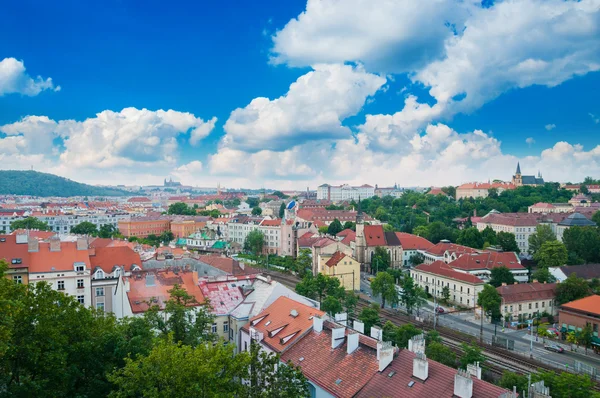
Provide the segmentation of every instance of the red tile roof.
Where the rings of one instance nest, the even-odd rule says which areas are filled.
[[[581,312],[589,313],[596,315],[600,315],[600,295],[593,295],[587,297],[564,304],[560,307],[563,309],[574,310]]]
[[[346,254],[343,253],[337,250],[325,264],[330,267],[336,266],[342,259],[346,257]]]
[[[152,201],[149,198],[145,197],[133,197],[127,200],[129,201],[126,202],[133,203],[147,203]]]
[[[488,251],[481,253],[469,253],[462,255],[450,263],[450,267],[465,270],[492,269],[492,268],[504,266],[512,270],[525,269],[520,263],[517,254],[513,252],[493,252],[495,251],[487,252]]]
[[[224,257],[215,255],[202,255],[197,257],[198,260],[204,263],[221,270],[225,272],[230,275],[250,275],[259,273],[259,271],[254,268],[246,266],[242,269],[238,261],[228,257]]]
[[[312,329],[313,323],[313,315],[322,316],[326,313],[317,309],[300,303],[285,296],[282,296],[277,299],[262,312],[249,320],[241,329],[248,333],[251,327],[263,334],[263,339],[261,342],[273,350],[279,353],[284,352],[291,347],[303,336]],[[290,314],[294,309],[297,313],[297,317]],[[287,340],[284,340],[285,337],[291,337]]]
[[[496,289],[503,299],[505,303],[513,303],[527,301],[551,299],[555,297],[556,291],[556,283],[522,283],[496,287]]]
[[[49,231],[30,230],[18,229],[20,230],[15,230],[11,232],[11,235],[17,235],[26,234],[31,237],[41,240],[46,240],[57,234],[55,232]]]
[[[261,223],[260,225],[263,226],[272,227],[276,227],[281,225],[281,219],[276,219],[272,220],[264,219]]]
[[[441,188],[437,187],[431,187],[431,188],[427,193],[427,194],[432,195],[440,195],[438,194],[446,195],[446,194]]]
[[[368,225],[364,227],[364,233],[366,245],[370,247],[383,246],[400,246],[401,244],[396,234],[392,232],[385,232],[382,225]]]
[[[316,242],[322,238],[317,234],[310,232],[306,232],[305,234],[301,235],[298,239],[298,247],[302,248],[306,248],[311,247]]]
[[[5,240],[4,242],[0,242],[0,259],[4,259],[8,264],[10,268],[24,268],[28,267],[30,263],[30,259],[28,251],[28,243],[16,243],[16,235],[0,235],[0,240]],[[21,264],[17,264],[17,259],[21,259]],[[15,260],[15,264],[13,264],[13,260]]]
[[[187,293],[194,297],[198,303],[197,305],[203,304],[205,300],[201,290],[198,284],[198,277],[196,272],[188,271],[184,272],[182,271],[176,274],[170,271],[161,270],[157,271],[136,271],[128,278],[130,283],[130,289],[127,295],[133,313],[141,313],[147,311],[150,304],[158,305],[161,310],[165,308],[166,301],[170,299],[170,295],[169,291],[177,284],[185,289]]]
[[[60,242],[60,251],[50,251],[50,243],[44,242],[39,242],[39,252],[30,252],[30,262],[29,273],[39,273],[59,271],[74,271],[74,263],[80,263],[85,264],[85,269],[90,270],[91,266],[88,250],[77,250],[77,242]]]
[[[457,190],[460,189],[492,189],[492,188],[509,190],[516,189],[516,186],[511,183],[479,183],[475,182],[473,183],[467,183],[463,184],[456,188]]]
[[[426,250],[432,247],[433,243],[422,237],[415,235],[407,233],[401,232],[395,232],[404,250]]]
[[[295,366],[300,366],[304,375],[310,380],[334,396],[339,397],[352,397],[361,390],[378,371],[378,362],[375,350],[362,345],[351,354],[347,354],[347,341],[335,349],[331,348],[332,343],[331,330],[325,328],[320,334],[313,331],[308,334],[282,355],[281,359],[286,362],[291,361]]]
[[[398,397],[433,398],[454,397],[454,380],[457,370],[432,360],[428,360],[428,378],[423,382],[413,377],[413,361],[416,354],[404,348],[383,372],[377,372],[360,392],[355,396],[361,398]],[[482,380],[473,377],[473,398],[497,398],[508,390]],[[409,387],[411,381],[415,382]],[[391,377],[391,372],[395,372]]]
[[[141,268],[142,264],[139,254],[134,251],[129,247],[125,246],[121,246],[119,247],[100,247],[95,249],[95,254],[90,256],[90,260],[92,268],[99,267],[107,274],[112,273],[115,266],[123,266],[126,271],[131,271],[134,264]]]
[[[473,284],[484,284],[484,282],[476,276],[463,272],[456,271],[447,264],[441,260],[437,260],[430,264],[422,264],[416,267],[416,270],[461,281]]]
[[[432,246],[425,251],[428,253],[437,256],[443,256],[446,251],[453,253],[461,254],[466,253],[477,253],[478,250],[468,247],[456,244],[446,241],[442,241]]]
[[[355,242],[356,237],[356,233],[350,229],[346,229],[337,234],[337,237],[341,237],[343,238],[341,242],[349,247],[351,242]]]

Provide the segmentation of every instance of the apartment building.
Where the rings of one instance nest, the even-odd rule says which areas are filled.
[[[367,184],[359,186],[351,186],[346,184],[337,186],[333,186],[328,184],[322,184],[317,189],[317,200],[328,200],[332,202],[338,202],[355,200],[356,202],[360,199],[370,198],[375,196],[375,188]]]
[[[592,325],[593,338],[592,339],[592,344],[595,348],[600,347],[600,339],[598,335],[600,322],[600,295],[593,295],[561,305],[558,311],[559,315],[559,322],[561,325],[561,330],[564,338],[566,333],[580,331],[589,324]]]
[[[493,189],[497,190],[498,195],[499,194],[506,190],[511,190],[516,189],[515,185],[511,183],[498,182],[490,183],[479,183],[476,182],[472,183],[466,183],[461,185],[456,188],[456,200],[462,199],[475,198],[486,198],[489,194],[489,190]]]
[[[150,235],[160,235],[165,232],[170,231],[171,217],[162,215],[159,216],[133,217],[119,221],[118,228],[121,234],[126,237],[133,237],[144,238]]]
[[[503,284],[496,288],[502,299],[501,308],[501,312],[505,319],[510,322],[517,321],[525,321],[545,312],[556,317],[558,313],[558,307],[555,302],[556,290],[556,283],[540,283],[536,281],[532,283],[516,283],[512,285]]]

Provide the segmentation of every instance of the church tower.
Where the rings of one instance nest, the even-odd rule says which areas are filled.
[[[361,205],[360,197],[359,197],[357,209],[356,220],[356,227],[355,250],[355,257],[358,262],[363,265],[365,261],[365,255],[366,243],[364,233],[364,216],[362,212]]]
[[[518,187],[519,187],[523,185],[522,182],[522,178],[520,166],[520,162],[518,162],[515,174],[513,177],[512,184]]]

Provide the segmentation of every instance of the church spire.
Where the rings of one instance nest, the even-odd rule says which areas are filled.
[[[518,162],[516,172],[517,175],[520,175],[521,174],[520,163],[521,162]]]
[[[359,198],[357,206],[356,222],[357,224],[362,223],[363,223],[363,213],[361,207],[361,200],[359,195]]]

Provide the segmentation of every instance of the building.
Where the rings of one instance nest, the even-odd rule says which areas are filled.
[[[568,202],[568,203],[574,207],[588,207],[591,205],[592,201],[591,197],[587,195],[581,193],[572,197]]]
[[[327,184],[322,184],[317,189],[317,200],[328,200],[335,203],[345,201],[357,200],[368,198],[375,196],[375,188],[366,184],[359,186],[351,186],[346,184],[338,186],[334,186]]]
[[[396,185],[395,183],[393,187],[379,187],[376,183],[374,192],[375,196],[381,197],[390,196],[397,198],[402,196],[404,192],[404,191]]]
[[[357,217],[357,211],[351,210],[329,210],[317,208],[309,209],[300,208],[296,213],[296,220],[317,223],[319,226],[331,224],[336,218],[343,224],[348,221],[355,222]],[[381,223],[367,215],[363,215],[363,220],[373,224],[379,224]]]
[[[443,288],[448,287],[450,296],[449,299],[454,303],[461,306],[473,308],[476,306],[478,292],[482,292],[485,282],[476,276],[468,273],[457,271],[440,259],[430,264],[421,264],[410,271],[411,275],[416,285],[420,286],[428,293],[439,298],[443,298]]]
[[[360,263],[350,255],[342,251],[336,251],[332,254],[320,254],[318,257],[318,273],[331,277],[336,278],[340,280],[340,286],[344,287],[345,290],[355,291],[356,290],[360,290]]]
[[[535,204],[528,207],[528,213],[539,213],[543,214],[556,213],[570,213],[574,211],[574,207],[569,203],[547,203],[539,202]]]
[[[262,232],[265,238],[264,242],[263,253],[268,254],[279,255],[281,250],[281,243],[282,219],[263,219],[258,226],[258,230]]]
[[[586,264],[582,265],[565,266],[557,267],[550,267],[549,270],[557,282],[563,282],[572,274],[589,281],[596,278],[600,278],[600,264]]]
[[[499,194],[506,190],[516,189],[516,186],[512,183],[497,182],[491,183],[467,183],[463,184],[456,188],[456,199],[477,198],[486,198],[489,194],[489,189],[496,189]]]
[[[544,181],[540,172],[538,172],[538,176],[525,176],[521,174],[520,163],[518,163],[515,174],[512,179],[512,184],[517,187],[530,185],[532,186],[543,185]]]
[[[32,241],[32,249],[35,245],[33,243],[34,238],[28,236],[25,230],[25,233],[9,235],[0,235],[0,259],[5,260],[8,264],[8,269],[5,275],[6,278],[11,279],[17,283],[28,284],[29,276],[29,267],[30,263],[29,258],[29,241]]]
[[[175,238],[184,238],[189,236],[192,234],[201,230],[205,227],[208,220],[210,220],[210,217],[202,216],[181,216],[179,217],[174,217],[170,222],[170,230],[173,234]]]
[[[516,281],[522,283],[528,281],[528,270],[522,266],[516,252],[503,252],[487,250],[475,253],[465,253],[449,263],[449,266],[458,271],[468,273],[477,277],[485,282],[491,281],[491,272],[493,268],[502,267],[508,268],[513,275]]]
[[[502,301],[500,309],[505,320],[509,322],[517,321],[522,322],[535,317],[544,313],[554,316],[558,315],[558,307],[555,302],[556,290],[556,283],[540,283],[535,281],[532,283],[517,283],[510,285],[504,283],[500,286],[496,288],[502,299]]]
[[[402,266],[407,267],[411,267],[410,259],[415,255],[419,254],[419,251],[426,251],[435,245],[431,242],[424,238],[417,235],[401,232],[396,232],[397,237],[400,241],[402,248]]]
[[[174,188],[181,188],[182,185],[181,182],[173,181],[173,179],[171,177],[168,181],[165,177],[163,186],[165,187]]]
[[[70,232],[71,228],[76,226],[84,222],[88,222],[94,224],[98,229],[104,225],[110,225],[117,230],[119,222],[120,222],[129,218],[129,215],[125,213],[113,213],[95,212],[85,215],[51,213],[36,215],[39,220],[47,223],[52,231],[64,233]]]
[[[170,216],[159,216],[133,217],[128,219],[119,221],[118,228],[121,234],[126,237],[132,237],[145,238],[150,234],[158,236],[165,232],[170,231],[171,218]]]
[[[570,228],[574,226],[581,227],[597,227],[596,223],[586,218],[583,214],[579,213],[573,213],[558,223],[556,227],[556,234],[557,240],[562,242],[565,231]]]
[[[363,270],[377,269],[378,265],[376,262],[373,262],[375,253],[377,247],[382,247],[388,252],[390,259],[390,267],[394,268],[398,268],[402,266],[402,262],[403,254],[400,240],[395,232],[386,232],[382,225],[365,225],[361,216],[357,216],[355,244],[355,258],[364,266]]]
[[[19,220],[25,218],[24,213],[25,215],[26,210],[8,209],[0,209],[0,232],[6,234],[11,234],[11,228],[10,226],[13,221]]]
[[[598,331],[600,323],[600,295],[593,295],[561,305],[558,311],[559,315],[559,322],[561,325],[561,330],[564,338],[567,332],[581,331],[587,324],[591,324],[593,333],[592,344],[596,347],[600,347],[600,340],[598,337]]]
[[[479,250],[468,247],[452,243],[447,240],[442,240],[426,249],[418,249],[417,252],[423,255],[425,264],[430,264],[436,261],[442,261],[448,264],[464,254],[480,253]]]

